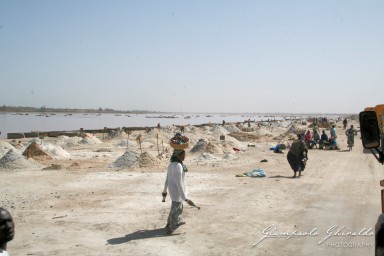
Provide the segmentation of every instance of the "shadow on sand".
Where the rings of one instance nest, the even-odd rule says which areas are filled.
[[[278,175],[274,175],[276,176],[271,176],[267,178],[286,178],[293,179],[293,175],[291,176],[286,176]],[[298,178],[297,176],[296,178]]]
[[[166,236],[170,236],[165,234],[165,229],[163,228],[158,228],[160,229],[148,230],[140,230],[126,235],[122,237],[112,238],[107,240],[107,243],[111,245],[115,245],[129,242],[133,240],[137,240],[144,239],[162,237]],[[180,234],[175,233],[177,234],[172,234],[171,236],[180,235]]]

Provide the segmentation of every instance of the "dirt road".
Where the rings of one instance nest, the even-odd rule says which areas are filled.
[[[242,152],[238,161],[224,165],[190,165],[187,181],[190,197],[202,210],[185,206],[186,225],[180,227],[173,236],[165,236],[163,231],[170,206],[169,197],[165,203],[161,202],[161,193],[165,176],[165,168],[143,168],[119,171],[96,169],[44,171],[34,170],[5,171],[0,173],[1,204],[10,210],[16,222],[16,235],[14,241],[9,243],[8,250],[11,255],[193,255],[354,255],[374,255],[374,243],[373,228],[381,209],[379,180],[384,177],[384,167],[378,163],[370,153],[364,153],[358,135],[353,151],[347,151],[346,139],[339,127],[339,142],[341,150],[310,150],[308,165],[301,178],[291,179],[292,173],[286,160],[286,154],[274,154],[267,150],[252,149]],[[235,175],[255,168],[262,168],[268,175],[264,178],[235,177]],[[261,159],[269,159],[264,164]]]

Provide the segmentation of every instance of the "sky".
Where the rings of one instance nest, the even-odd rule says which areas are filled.
[[[219,0],[63,0],[0,0],[0,105],[60,108],[73,108],[158,111],[167,112],[274,113],[358,113],[365,108],[384,103],[384,0],[243,0],[233,1]]]

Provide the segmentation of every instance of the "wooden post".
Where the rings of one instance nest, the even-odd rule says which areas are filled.
[[[159,134],[157,134],[157,143],[158,155],[160,155],[159,150]]]
[[[129,141],[129,137],[131,133],[131,131],[128,131],[127,136],[127,147],[126,151],[128,151]]]
[[[141,140],[141,134],[139,134],[136,139],[139,143],[140,147],[141,155],[142,153]]]
[[[384,189],[382,189],[381,192],[381,199],[382,213],[384,213]]]

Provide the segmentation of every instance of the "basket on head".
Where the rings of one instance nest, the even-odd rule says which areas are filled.
[[[183,150],[189,147],[189,142],[184,143],[180,144],[174,143],[171,141],[170,142],[170,146],[174,149],[179,150]]]
[[[177,134],[172,138],[170,140],[170,146],[174,149],[181,150],[185,149],[189,147],[189,138],[185,136],[183,136],[179,133],[175,133]]]

